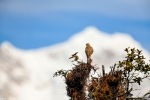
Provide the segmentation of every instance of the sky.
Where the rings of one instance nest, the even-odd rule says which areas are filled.
[[[27,50],[39,48],[54,45],[65,41],[75,34],[81,31],[85,28],[89,26],[93,26],[104,32],[111,34],[118,32],[126,33],[131,35],[136,41],[140,42],[143,47],[150,51],[150,0],[0,0],[0,44],[6,41],[10,42],[12,44],[16,47]]]

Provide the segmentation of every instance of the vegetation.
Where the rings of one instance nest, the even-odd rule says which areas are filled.
[[[77,52],[70,57],[71,58],[69,59],[74,58],[74,61],[77,62],[71,70],[65,70],[61,69],[54,73],[54,76],[63,76],[65,79],[67,94],[70,98],[70,100],[126,100],[124,99],[128,100],[128,97],[133,90],[135,90],[129,85],[133,83],[141,84],[142,80],[148,77],[150,77],[149,73],[150,71],[150,64],[146,64],[144,60],[146,58],[142,55],[142,51],[134,48],[132,48],[130,49],[129,47],[125,49],[127,55],[123,61],[119,61],[116,65],[115,63],[111,68],[110,66],[111,71],[109,73],[105,73],[105,69],[103,65],[102,66],[102,75],[99,74],[97,77],[95,77],[89,73],[92,71],[96,72],[99,69],[95,66],[94,66],[91,64],[92,60],[93,59],[89,58],[86,60],[90,59],[90,64],[88,60],[87,63],[83,62],[84,61],[79,61],[77,54],[79,52]],[[87,90],[88,92],[88,93],[86,92]],[[92,52],[91,55],[93,52],[92,50]]]

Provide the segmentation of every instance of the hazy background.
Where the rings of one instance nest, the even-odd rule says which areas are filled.
[[[22,49],[33,49],[48,46],[62,42],[66,40],[74,34],[82,30],[88,26],[95,26],[100,30],[111,34],[115,32],[121,32],[125,33],[130,34],[133,38],[141,43],[143,47],[150,51],[150,0],[93,0],[95,1],[87,0],[43,0],[0,0],[0,43],[7,41],[11,42],[15,46]]]
[[[68,97],[66,95],[65,85],[62,78],[53,78],[54,72],[60,69],[70,69],[73,67],[72,62],[68,59],[72,53],[79,51],[79,57],[84,60],[85,56],[84,49],[87,42],[91,43],[95,53],[91,56],[94,60],[93,64],[99,67],[103,64],[106,66],[106,71],[109,72],[109,67],[120,60],[124,59],[125,55],[123,49],[129,46],[144,50],[143,51],[147,61],[150,59],[150,0],[92,0],[94,1],[88,0],[0,0],[0,98],[10,99],[14,98],[18,100],[68,100]],[[136,96],[141,92],[141,96],[150,89],[149,85],[150,81],[146,79],[141,86],[135,85],[136,89],[141,89],[133,94]]]

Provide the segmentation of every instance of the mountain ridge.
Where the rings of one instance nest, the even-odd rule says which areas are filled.
[[[68,100],[68,98],[65,94],[65,84],[63,83],[63,79],[59,78],[54,78],[52,77],[55,71],[59,70],[60,69],[70,69],[74,66],[73,65],[69,58],[73,53],[78,52],[79,58],[85,62],[86,62],[85,47],[85,45],[88,41],[94,49],[94,52],[92,56],[93,62],[92,64],[97,64],[97,66],[101,68],[101,65],[104,65],[106,68],[106,72],[109,72],[109,67],[116,63],[120,60],[123,60],[126,54],[124,50],[126,47],[130,46],[131,48],[134,47],[143,51],[144,56],[146,56],[146,61],[150,60],[150,55],[148,51],[143,48],[142,47],[138,42],[133,39],[130,35],[126,34],[122,34],[117,32],[113,34],[108,34],[104,32],[98,30],[97,28],[93,27],[89,27],[79,32],[71,37],[66,41],[55,45],[37,49],[29,50],[22,50],[18,48],[17,48],[10,43],[9,42],[5,42],[0,45],[0,69],[1,67],[0,74],[1,72],[0,77],[4,77],[4,80],[2,86],[5,87],[5,83],[9,86],[6,92],[6,88],[2,88],[0,86],[0,91],[2,91],[6,94],[0,95],[0,97],[10,97],[21,98],[21,100],[39,100],[44,99],[44,100],[48,99],[57,100],[63,99],[64,100]],[[134,86],[142,89],[141,91],[145,92],[146,90],[150,89],[143,86],[147,86],[150,82],[150,81],[144,81],[145,82],[143,85],[139,86]],[[136,96],[139,92],[133,92]],[[0,78],[0,83],[2,82]],[[11,93],[13,95],[8,95]],[[19,81],[19,85],[17,85],[18,83]],[[10,73],[12,74],[7,74]]]

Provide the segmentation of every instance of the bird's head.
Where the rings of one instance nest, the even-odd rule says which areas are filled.
[[[86,46],[89,46],[91,44],[87,43],[86,42]]]

